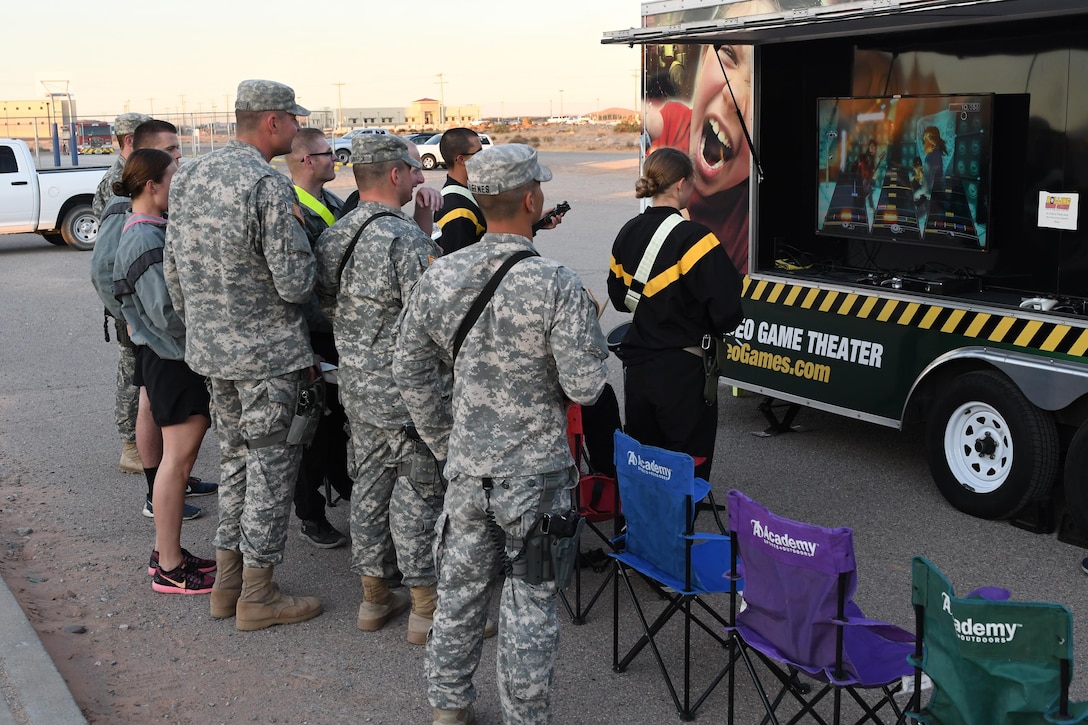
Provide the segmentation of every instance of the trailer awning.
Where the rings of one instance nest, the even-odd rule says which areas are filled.
[[[758,44],[887,33],[887,32],[970,26],[981,23],[1009,22],[1086,13],[1085,0],[868,0],[866,1],[798,9],[777,13],[717,18],[606,32],[601,44],[720,43]],[[662,13],[684,10],[685,3],[669,2],[644,3],[644,17],[652,17],[656,8]],[[707,3],[697,3],[706,11]]]

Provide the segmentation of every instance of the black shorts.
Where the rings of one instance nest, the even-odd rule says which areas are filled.
[[[149,346],[139,345],[136,349],[136,362],[134,380],[134,385],[146,387],[153,419],[160,428],[183,423],[194,415],[202,415],[210,419],[210,395],[204,377],[195,373],[181,360],[161,359]]]

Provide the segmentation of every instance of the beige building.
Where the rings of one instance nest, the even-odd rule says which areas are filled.
[[[408,126],[414,128],[429,128],[463,126],[480,119],[480,109],[478,105],[467,105],[461,106],[447,105],[443,108],[439,100],[428,98],[422,98],[413,102],[405,110]]]
[[[74,109],[74,101],[70,104],[68,99],[58,97],[54,99],[16,100],[0,101],[0,136],[27,140],[50,138],[52,133],[51,124],[55,122],[59,125],[59,131],[62,138],[67,138],[68,128]]]
[[[341,112],[341,125],[346,129],[361,127],[395,127],[404,125],[406,121],[406,109],[396,107],[377,107],[375,108],[344,108]]]

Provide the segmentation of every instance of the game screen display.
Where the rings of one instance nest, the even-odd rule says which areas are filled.
[[[816,229],[818,234],[878,241],[891,241],[986,251],[989,220],[993,95],[964,95],[822,98],[817,100],[820,150]]]

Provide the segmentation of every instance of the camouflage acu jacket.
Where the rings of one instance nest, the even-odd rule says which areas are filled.
[[[341,392],[348,395],[361,395],[372,424],[383,425],[407,422],[407,414],[392,376],[392,359],[399,315],[411,289],[440,252],[437,245],[403,212],[377,202],[365,201],[320,235],[316,246],[317,266],[317,293],[323,309],[332,323],[341,366],[351,366],[367,371],[365,390]],[[377,218],[365,227],[338,281],[337,274],[351,240],[364,222],[381,212],[394,214]]]
[[[530,240],[518,235],[487,233],[478,243],[436,261],[421,279],[404,310],[394,361],[394,374],[408,408],[420,432],[438,458],[448,458],[446,475],[494,476],[530,475],[558,470],[573,464],[566,438],[566,402],[591,403],[597,399],[606,381],[606,344],[598,322],[596,307],[576,273],[555,261],[540,257],[526,258],[511,268],[466,338],[455,363],[451,406],[443,397],[442,368],[450,362],[455,334],[476,297],[507,256],[520,250],[533,248]]]
[[[315,263],[290,179],[272,168],[254,146],[233,140],[223,147],[182,166],[173,178],[170,194],[170,222],[165,243],[164,272],[174,307],[186,324],[186,363],[198,374],[223,379],[262,379],[305,368],[313,363],[310,343],[301,308],[313,291]]]

